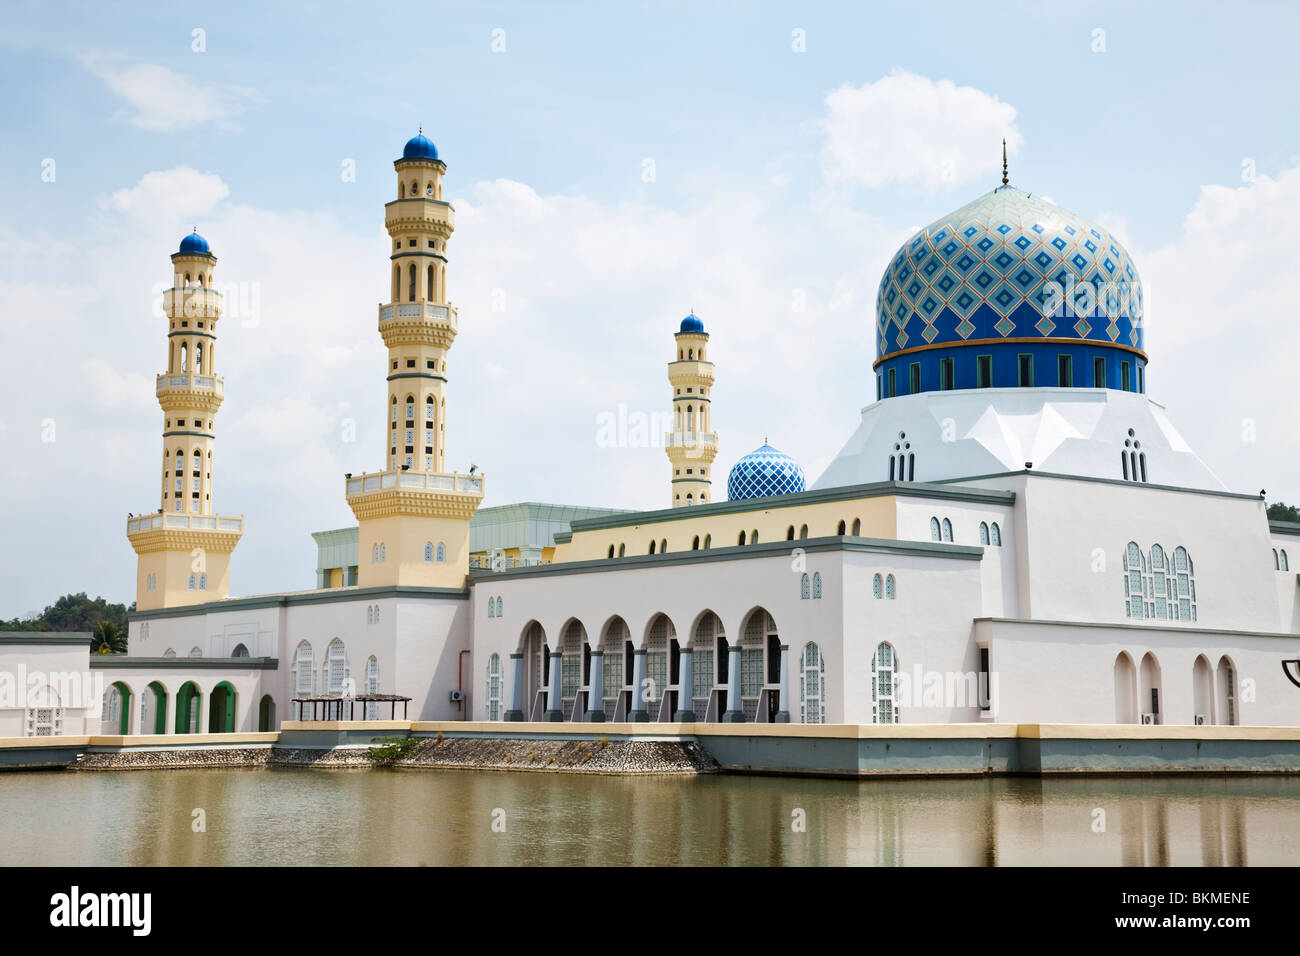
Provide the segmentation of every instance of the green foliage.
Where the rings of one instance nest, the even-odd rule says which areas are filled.
[[[106,644],[115,652],[125,652],[126,646],[127,612],[134,609],[134,601],[129,607],[122,604],[111,604],[101,597],[90,599],[85,592],[65,594],[33,620],[0,621],[0,631],[31,631],[54,632],[92,631],[91,649],[96,652]],[[97,630],[101,624],[110,624],[115,630],[102,634]]]
[[[1269,520],[1286,521],[1300,523],[1300,508],[1294,505],[1288,505],[1283,502],[1279,501],[1268,505],[1267,510],[1267,516]]]
[[[388,765],[411,754],[418,745],[419,741],[413,738],[393,737],[383,737],[374,740],[368,750],[369,755],[376,764],[383,765]]]
[[[112,620],[102,620],[96,625],[92,634],[92,651],[97,654],[126,653],[127,649],[127,632]]]

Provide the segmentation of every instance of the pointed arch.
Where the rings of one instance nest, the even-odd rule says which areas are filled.
[[[872,722],[876,724],[895,724],[899,722],[899,711],[897,697],[899,664],[892,644],[881,641],[872,657]]]
[[[800,723],[815,724],[825,723],[825,664],[818,645],[814,642],[808,642],[804,647],[800,660]]]

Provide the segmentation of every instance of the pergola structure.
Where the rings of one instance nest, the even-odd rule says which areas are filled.
[[[358,703],[364,705],[370,703],[381,704],[386,702],[390,704],[390,719],[395,719],[395,709],[398,702],[403,703],[403,719],[407,719],[407,706],[411,698],[403,696],[387,694],[365,694],[352,697],[327,696],[321,697],[291,698],[291,703],[300,705],[297,709],[300,720],[355,720],[355,708]],[[307,704],[311,706],[311,717],[302,716],[305,712]],[[345,709],[348,716],[344,717]]]

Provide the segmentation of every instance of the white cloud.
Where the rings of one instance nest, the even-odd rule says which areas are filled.
[[[82,56],[82,65],[91,73],[105,82],[112,92],[127,102],[133,111],[129,118],[131,124],[146,130],[168,132],[186,129],[210,122],[226,122],[240,114],[255,97],[254,90],[234,85],[202,82],[158,64],[132,63],[120,56],[94,52]]]
[[[1015,155],[1023,141],[1015,122],[1017,109],[991,94],[969,86],[958,86],[948,80],[935,81],[897,68],[876,82],[857,87],[846,85],[826,95],[828,113],[822,123],[827,137],[822,159],[824,173],[831,182],[849,183],[875,188],[891,182],[917,183],[929,192],[983,177],[1000,170],[1002,137],[1006,137],[1008,154]]]
[[[187,166],[180,166],[169,170],[148,172],[135,186],[118,190],[100,201],[103,207],[131,217],[170,220],[190,218],[205,215],[229,195],[229,188],[218,175],[199,172]]]

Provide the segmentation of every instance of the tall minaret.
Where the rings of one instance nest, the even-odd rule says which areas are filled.
[[[442,177],[446,170],[435,145],[421,133],[407,142],[401,158],[395,161],[398,198],[386,204],[385,225],[390,236],[391,301],[378,308],[378,328],[388,350],[386,373],[383,470],[346,480],[347,500],[359,522],[359,586],[400,585],[463,587],[468,569],[468,524],[483,497],[483,476],[445,473],[445,436],[447,355],[457,333],[458,315],[446,298],[447,244],[454,230],[454,209],[442,197]]]
[[[173,286],[163,293],[162,306],[168,326],[168,370],[156,378],[156,394],[164,415],[160,506],[157,513],[128,518],[127,534],[138,558],[136,607],[141,610],[218,600],[229,595],[229,559],[243,532],[243,518],[218,515],[213,509],[214,427],[216,414],[224,399],[224,379],[215,375],[215,330],[222,311],[222,296],[214,289],[213,270],[217,261],[206,240],[195,231],[184,238],[172,258]]]
[[[673,432],[666,436],[666,449],[672,468],[672,507],[689,506],[712,501],[710,469],[717,452],[717,435],[711,429],[711,391],[714,380],[714,365],[706,360],[708,336],[700,319],[693,312],[682,320],[676,338],[676,359],[668,364],[668,377],[673,390]]]

